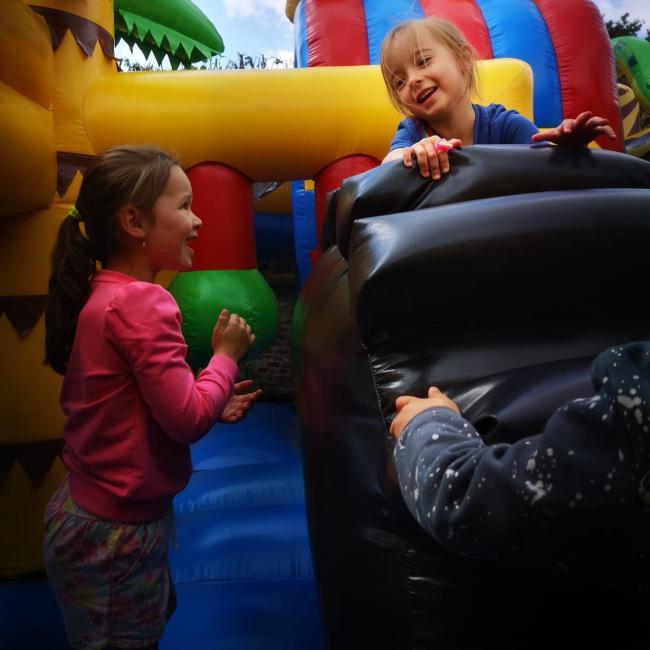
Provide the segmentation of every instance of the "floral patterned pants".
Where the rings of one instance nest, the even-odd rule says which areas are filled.
[[[67,477],[53,495],[46,509],[44,553],[46,571],[64,618],[69,643],[76,650],[99,650],[108,645],[118,648],[139,648],[157,643],[162,636],[165,625],[175,606],[175,598],[167,564],[167,553],[170,531],[169,516],[139,524],[120,523],[102,519],[79,507],[70,497]]]

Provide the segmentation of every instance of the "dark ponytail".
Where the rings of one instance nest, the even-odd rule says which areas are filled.
[[[67,216],[61,224],[51,258],[52,269],[48,289],[48,297],[45,314],[46,336],[45,340],[46,354],[45,360],[58,374],[64,374],[75,333],[79,314],[88,297],[90,279],[95,272],[96,264],[90,241],[81,232],[79,220],[72,216]]]
[[[151,147],[125,146],[111,149],[97,156],[89,166],[84,176],[75,208],[61,223],[51,259],[52,268],[49,283],[45,316],[46,336],[46,348],[45,361],[59,374],[65,373],[73,342],[80,312],[88,298],[91,280],[99,264],[103,266],[121,249],[122,234],[115,219],[120,209],[128,205],[134,206],[146,214],[150,214],[156,201],[163,193],[171,170],[178,162],[166,153]],[[80,230],[83,219],[85,234]]]

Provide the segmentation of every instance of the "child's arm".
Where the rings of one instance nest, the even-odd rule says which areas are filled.
[[[413,155],[421,175],[426,178],[430,176],[434,180],[439,180],[442,174],[449,173],[450,165],[447,152],[453,148],[462,146],[462,142],[458,139],[447,140],[436,135],[424,138],[410,146],[391,150],[387,156],[382,160],[382,164],[397,159],[402,159],[405,166],[410,169],[413,165]]]
[[[431,408],[438,407],[443,407],[451,410],[460,415],[460,411],[457,405],[436,387],[429,387],[427,398],[419,398],[412,396],[401,396],[396,399],[396,411],[397,413],[390,426],[390,433],[397,439],[399,439],[405,426],[417,415],[422,412]]]
[[[263,391],[259,389],[251,391],[253,384],[253,380],[245,380],[234,384],[233,394],[221,413],[221,421],[227,423],[234,423],[239,421],[244,417]]]
[[[224,349],[217,347],[214,355],[195,380],[185,359],[187,346],[182,335],[179,310],[172,296],[161,286],[135,282],[127,285],[111,302],[107,311],[105,325],[105,336],[121,353],[134,376],[141,394],[155,418],[167,435],[179,442],[189,444],[198,440],[219,418],[232,395],[238,371],[237,360],[250,346],[250,335],[244,320],[223,313],[215,329],[220,328],[226,341]]]
[[[447,173],[450,167],[447,152],[450,148],[462,146],[459,139],[445,140],[436,135],[422,138],[423,128],[419,121],[412,118],[407,118],[399,123],[397,130],[389,147],[389,152],[383,160],[382,164],[399,159],[403,160],[404,165],[408,168],[412,168],[412,156],[416,155],[416,162],[423,177],[430,177],[436,180],[441,178],[441,173]]]
[[[473,426],[450,407],[444,408],[441,401],[421,411],[427,401],[411,398],[406,407],[418,413],[406,423],[397,418],[391,430],[400,435],[394,451],[401,489],[408,508],[424,529],[450,550],[472,556],[510,561],[525,552],[543,553],[542,539],[561,545],[568,519],[595,512],[590,522],[605,525],[611,512],[639,508],[639,477],[650,469],[649,401],[650,395],[650,344],[644,343],[614,349],[600,355],[594,364],[594,383],[599,392],[595,398],[570,401],[553,415],[541,434],[521,440],[514,444],[485,445]],[[650,504],[650,493],[645,497]]]
[[[215,355],[224,354],[237,362],[245,355],[255,340],[255,336],[252,332],[250,327],[243,318],[235,314],[231,314],[224,308],[218,318],[212,333],[212,348]],[[262,392],[258,390],[250,392],[253,383],[250,379],[234,384],[233,393],[224,407],[220,418],[222,422],[233,423],[237,422],[243,418]]]
[[[543,130],[532,136],[532,140],[535,142],[545,141],[554,143],[558,145],[579,147],[588,145],[593,140],[601,135],[605,135],[611,139],[615,139],[616,135],[606,119],[598,116],[594,116],[592,112],[587,111],[579,114],[575,119],[565,119],[555,128]]]
[[[403,152],[405,148],[398,148],[390,151],[380,163],[383,164],[389,162],[393,160],[403,159]]]
[[[250,325],[247,324],[244,318],[236,314],[230,314],[227,309],[222,309],[218,317],[212,333],[211,341],[211,345],[214,355],[224,354],[237,362],[245,355],[255,341],[255,336],[252,332]]]

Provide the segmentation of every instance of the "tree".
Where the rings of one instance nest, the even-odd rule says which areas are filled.
[[[217,57],[218,62],[217,69],[244,69],[248,68],[253,69],[284,68],[292,67],[292,63],[288,61],[275,56],[268,57],[261,53],[256,59],[245,53],[237,52],[237,60],[230,59],[224,63]]]
[[[613,20],[609,20],[605,23],[610,39],[621,36],[637,36],[645,23],[642,19],[636,18],[629,20],[630,15],[628,11],[620,17],[620,19],[615,22]],[[646,35],[645,40],[650,41],[650,30],[646,30]]]
[[[148,63],[143,65],[136,61],[132,61],[127,58],[116,59],[120,71],[150,71],[163,69],[158,66],[151,63]]]
[[[240,69],[258,69],[281,68],[289,68],[293,67],[292,62],[275,56],[268,57],[262,54],[254,58],[248,54],[237,52],[237,59],[230,59],[224,60],[223,56],[215,56],[204,62],[195,63],[191,65],[191,69],[231,70]],[[141,64],[136,61],[131,61],[129,58],[117,59],[120,71],[148,71],[163,70],[162,66],[153,63]],[[179,69],[184,69],[183,63],[179,67]]]

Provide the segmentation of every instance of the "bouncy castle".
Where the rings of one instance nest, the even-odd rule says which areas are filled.
[[[637,288],[647,275],[650,163],[626,155],[614,53],[597,8],[587,0],[386,0],[287,0],[286,14],[295,26],[295,69],[118,73],[114,62],[115,10],[112,1],[7,0],[0,9],[2,139],[0,307],[1,384],[0,467],[0,603],[13,614],[0,627],[1,647],[64,647],[61,623],[46,585],[40,582],[43,508],[65,471],[59,458],[63,417],[58,405],[60,378],[43,365],[43,314],[51,249],[58,225],[74,201],[85,166],[96,153],[123,143],[150,143],[175,153],[187,171],[204,224],[192,272],[163,278],[182,310],[191,364],[199,367],[209,349],[210,313],[224,305],[244,315],[257,333],[257,355],[273,340],[278,318],[275,296],[257,267],[252,183],[289,181],[296,265],[304,285],[295,310],[292,337],[297,407],[260,402],[241,425],[218,425],[192,451],[195,474],[176,502],[179,550],[169,552],[179,603],[161,648],[437,648],[548,647],[568,627],[572,641],[614,639],[606,611],[633,617],[643,603],[632,585],[624,592],[556,579],[547,580],[458,557],[420,531],[403,504],[391,464],[389,424],[395,397],[434,383],[452,395],[488,441],[501,442],[536,433],[553,410],[568,398],[589,395],[588,368],[593,357],[607,346],[648,337],[648,313]],[[390,106],[376,62],[382,36],[398,21],[425,15],[438,15],[456,23],[480,55],[481,103],[499,102],[547,128],[586,109],[608,118],[618,137],[597,144],[612,151],[561,152],[551,148],[472,147],[453,153],[453,173],[435,188],[395,164],[378,167],[401,115]],[[220,49],[125,13],[122,28],[194,61]],[[33,626],[35,602],[42,603],[43,626]],[[334,245],[322,251],[319,240],[324,230]],[[629,81],[637,102],[643,83]],[[431,278],[446,279],[432,295]],[[624,556],[625,548],[612,543],[612,555]]]

